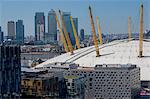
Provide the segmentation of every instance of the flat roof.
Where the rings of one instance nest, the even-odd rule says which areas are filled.
[[[72,63],[79,64],[80,67],[94,67],[98,64],[134,64],[138,66],[136,67],[140,67],[141,71],[141,80],[150,80],[150,45],[150,41],[146,40],[143,41],[143,53],[144,57],[140,58],[138,57],[139,47],[139,41],[137,40],[133,40],[129,42],[126,40],[116,40],[118,41],[109,42],[111,43],[104,44],[101,46],[99,46],[100,55],[101,55],[100,57],[96,57],[96,54],[94,46],[92,46],[84,48],[79,49],[74,51],[74,55],[70,55],[70,53],[66,53],[48,60],[45,62],[36,66],[37,67],[42,67],[46,66],[51,63],[60,62],[64,62],[62,63],[68,62]]]

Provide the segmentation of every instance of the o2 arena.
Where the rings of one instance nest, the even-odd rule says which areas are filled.
[[[62,16],[60,15],[62,22],[62,26],[64,29],[64,34],[63,31],[61,29],[59,21],[57,16],[56,14],[56,18],[58,25],[59,29],[62,34],[63,41],[64,45],[64,50],[65,48],[67,53],[66,53],[51,59],[50,59],[43,63],[38,65],[35,67],[34,68],[48,67],[51,65],[58,64],[56,63],[67,64],[74,64],[72,63],[79,65],[79,67],[84,68],[88,67],[87,68],[95,67],[96,65],[109,64],[133,64],[140,68],[140,79],[144,81],[150,81],[150,40],[144,39],[143,38],[143,5],[141,5],[140,10],[140,27],[139,38],[138,40],[132,39],[131,35],[131,19],[129,16],[128,21],[128,35],[129,39],[121,40],[117,40],[109,43],[103,44],[102,39],[102,35],[99,22],[98,17],[96,17],[96,21],[98,26],[98,31],[100,43],[100,45],[98,45],[98,41],[96,35],[96,34],[93,17],[92,14],[91,7],[89,7],[90,21],[91,21],[92,33],[93,38],[94,46],[92,46],[84,48],[80,48],[80,46],[78,38],[76,34],[75,28],[72,20],[72,25],[75,37],[76,43],[78,50],[73,50],[68,34],[66,30],[66,29]],[[66,47],[67,43],[68,45],[68,47]],[[70,53],[68,52],[69,49]],[[66,39],[66,40],[64,39],[65,37]]]
[[[141,75],[141,80],[148,81],[150,81],[150,45],[150,41],[146,40],[143,41],[143,57],[141,58],[138,57],[139,44],[139,40],[134,40],[130,41],[126,40],[116,40],[118,41],[114,41],[107,44],[103,44],[102,46],[99,46],[99,49],[101,56],[97,57],[95,57],[96,55],[94,46],[84,48],[76,50],[75,50],[73,55],[70,55],[70,53],[66,53],[51,59],[50,59],[43,63],[36,66],[36,68],[42,67],[46,67],[50,65],[50,64],[59,63],[72,63],[79,64],[80,67],[95,67],[96,65],[103,64],[134,64],[140,67]]]
[[[60,11],[59,12],[62,23],[63,31],[60,25],[57,14],[56,17],[58,27],[62,37],[62,42],[66,53],[48,60],[32,68],[30,71],[46,70],[46,71],[50,70],[52,71],[59,70],[63,70],[62,76],[64,76],[66,80],[70,82],[67,86],[69,89],[69,91],[79,89],[72,86],[76,83],[77,84],[81,84],[83,80],[85,87],[85,99],[138,99],[134,97],[139,95],[141,88],[150,88],[150,40],[146,39],[143,39],[143,5],[141,5],[140,10],[140,26],[139,39],[133,39],[131,31],[131,17],[128,18],[128,39],[118,40],[103,44],[102,34],[99,21],[97,16],[95,21],[97,22],[100,45],[98,44],[98,40],[96,34],[93,17],[92,14],[91,7],[89,7],[90,20],[92,29],[92,34],[94,45],[89,47],[84,48],[80,48],[80,44],[72,18],[70,17],[76,43],[77,50],[74,50],[65,26],[63,18]],[[72,98],[75,99],[83,99],[81,98]],[[77,81],[76,77],[79,79]]]

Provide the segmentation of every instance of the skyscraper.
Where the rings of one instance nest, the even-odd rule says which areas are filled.
[[[73,18],[73,20],[75,27],[77,35],[78,35],[78,18]],[[77,44],[76,43],[74,33],[72,32],[70,36],[72,40],[73,45]],[[73,30],[73,29],[72,28],[72,30]]]
[[[36,12],[35,15],[35,40],[39,40],[44,41],[45,29],[45,19],[44,12]]]
[[[50,41],[51,42],[57,41],[57,28],[56,15],[55,11],[53,9],[52,8],[50,12],[49,10],[48,17],[48,32],[49,36],[47,37]]]
[[[20,91],[21,75],[21,69],[20,52],[20,47],[18,46],[13,46],[3,45],[1,46],[0,47],[0,61],[1,59],[0,64],[0,99],[9,99],[7,98],[14,99],[19,99]]]
[[[1,30],[1,26],[0,28],[0,43],[2,43],[4,39],[4,36],[2,31]]]
[[[7,27],[8,37],[10,39],[14,40],[15,38],[15,22],[13,21],[8,21]]]
[[[16,23],[16,39],[18,44],[23,44],[24,42],[24,29],[23,20],[18,20]]]
[[[75,46],[75,39],[73,31],[71,22],[70,17],[71,13],[67,12],[63,12],[63,14],[62,14],[66,27],[68,33],[71,41],[72,45]],[[73,19],[77,33],[78,35],[78,18],[73,18]]]
[[[80,41],[83,41],[84,39],[84,29],[81,29],[80,32]]]
[[[37,24],[37,40],[44,41],[45,32],[44,31],[44,24]]]

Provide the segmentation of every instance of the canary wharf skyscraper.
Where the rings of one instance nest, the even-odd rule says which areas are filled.
[[[44,41],[45,29],[45,19],[44,12],[36,12],[35,15],[35,40],[39,40]]]
[[[48,30],[49,38],[48,39],[52,42],[57,41],[57,28],[56,15],[55,11],[54,11],[52,8],[50,12],[49,10],[48,17]]]

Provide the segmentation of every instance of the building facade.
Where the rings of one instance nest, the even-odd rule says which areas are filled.
[[[65,76],[65,78],[64,76],[66,84],[67,88],[67,98],[70,99],[86,99],[84,98],[85,94],[85,90],[84,86],[86,86],[84,84],[85,80],[84,82],[84,77],[76,76],[71,76],[73,75],[69,76]]]
[[[20,94],[20,89],[21,73],[20,75],[21,70],[20,53],[20,47],[18,46],[9,46],[5,45],[7,46],[0,46],[0,98],[2,99],[6,99],[11,98],[9,99],[19,98]]]
[[[54,70],[54,69],[50,71],[46,71],[32,72],[34,71],[30,72],[23,72],[22,75],[21,86],[21,90],[22,98],[42,98],[46,99],[44,98],[53,99],[67,99],[65,98],[66,96],[66,86],[65,81],[63,77],[63,71],[59,70]]]
[[[18,44],[23,44],[24,42],[24,29],[23,20],[18,20],[16,23],[16,40]]]
[[[42,24],[37,24],[37,41],[44,41],[44,35],[45,37],[44,29],[44,25]]]
[[[52,8],[50,12],[49,10],[48,17],[48,35],[50,35],[45,37],[49,37],[50,42],[54,42],[57,41],[57,28],[56,15],[55,11],[54,11]]]
[[[45,29],[45,19],[44,12],[36,12],[35,15],[35,40],[39,40],[44,41]]]
[[[80,32],[80,41],[83,41],[84,39],[84,29],[81,29]]]
[[[15,34],[16,36],[15,31],[15,22],[13,21],[8,21],[7,26],[8,38],[14,40],[15,38]]]
[[[139,94],[140,90],[140,69],[134,65],[119,65],[115,64],[113,65],[109,64],[111,65],[98,65],[94,68],[89,68],[77,69],[71,70],[66,72],[65,75],[83,76],[85,77],[85,98],[88,99],[132,99],[130,98],[134,99],[135,96]]]
[[[77,35],[78,37],[78,18],[73,18],[74,25],[76,30]],[[70,36],[71,40],[73,45],[76,45],[75,37],[73,31]],[[71,25],[72,25],[72,24],[71,23]]]
[[[0,29],[0,44],[3,43],[4,39],[4,35],[1,29],[1,26]]]

